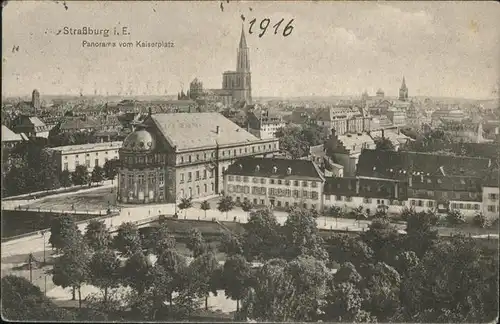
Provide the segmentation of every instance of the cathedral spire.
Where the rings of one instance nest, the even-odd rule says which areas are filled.
[[[239,47],[240,49],[244,49],[248,47],[247,46],[244,30],[244,26],[242,23],[242,28],[241,33]]]
[[[404,89],[406,88],[405,78],[403,74],[403,76],[401,88]]]

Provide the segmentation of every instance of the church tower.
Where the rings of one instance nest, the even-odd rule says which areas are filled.
[[[402,84],[399,90],[399,100],[402,101],[408,101],[408,89],[405,82],[405,77],[403,76]]]
[[[32,99],[31,104],[34,109],[34,113],[36,117],[38,111],[39,111],[41,106],[40,99],[40,95],[38,90],[36,88],[32,93]]]
[[[245,100],[248,105],[252,102],[251,91],[251,75],[250,68],[249,49],[247,45],[243,26],[242,24],[242,28],[239,45],[237,52],[237,63],[235,77],[235,85],[233,89],[233,100],[238,101]]]

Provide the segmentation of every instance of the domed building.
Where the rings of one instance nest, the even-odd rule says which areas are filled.
[[[279,151],[278,139],[259,139],[218,113],[188,113],[154,114],[150,113],[142,123],[136,126],[135,130],[126,137],[119,152],[120,165],[118,187],[118,201],[125,203],[143,204],[164,202],[173,203],[184,197],[199,198],[219,194],[223,187],[223,174],[228,166],[237,158],[248,156],[267,156]]]

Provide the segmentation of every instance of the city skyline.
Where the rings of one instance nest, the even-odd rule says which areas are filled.
[[[494,19],[500,11],[495,3],[397,3],[332,3],[302,2],[298,3],[224,2],[224,12],[216,1],[207,3],[113,3],[68,2],[68,8],[56,3],[22,2],[9,2],[4,10],[2,75],[4,96],[26,96],[36,87],[43,94],[59,95],[93,94],[97,88],[99,93],[114,95],[132,88],[133,94],[164,95],[165,90],[170,95],[189,88],[189,83],[196,77],[208,88],[220,88],[222,71],[234,70],[242,22],[241,15],[247,17],[244,24],[252,65],[252,91],[255,97],[279,97],[360,95],[365,89],[373,96],[379,87],[389,96],[396,97],[404,74],[410,96],[451,97],[482,99],[498,97],[494,92],[498,85],[500,66],[499,26]],[[127,27],[131,35],[122,40],[175,42],[174,48],[82,48],[81,41],[119,41],[121,37],[98,38],[56,35],[65,26],[76,28],[84,27],[99,28]],[[271,18],[270,27],[262,38],[248,32],[248,22],[253,19]],[[292,19],[294,28],[290,36],[275,35],[271,26],[283,18],[285,24]]]

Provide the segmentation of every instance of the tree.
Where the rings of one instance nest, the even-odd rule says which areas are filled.
[[[210,210],[211,208],[210,203],[206,200],[201,203],[200,208],[204,211],[205,215],[205,219],[207,215],[207,210]]]
[[[418,257],[422,257],[434,244],[438,238],[437,230],[433,230],[432,225],[435,221],[432,214],[424,212],[417,213],[413,211],[409,211],[407,217],[406,236],[404,237],[405,245],[407,249],[415,252]]]
[[[88,171],[86,166],[84,165],[78,165],[73,173],[71,177],[74,185],[85,185],[89,183],[90,179]]]
[[[188,249],[190,249],[193,253],[193,257],[195,258],[207,252],[208,247],[201,233],[197,228],[194,228],[190,231],[188,241],[186,245]]]
[[[85,240],[89,247],[95,251],[106,249],[111,246],[112,240],[111,234],[104,223],[104,222],[97,220],[90,220],[86,227],[86,231],[84,235]]]
[[[249,200],[245,199],[242,203],[241,206],[242,210],[247,213],[251,211],[253,207],[253,205]]]
[[[137,226],[132,223],[128,222],[126,223],[122,223],[118,228],[117,234],[114,238],[113,244],[116,249],[124,256],[130,256],[141,249],[141,240]]]
[[[387,264],[392,264],[394,260],[393,256],[399,254],[400,236],[396,229],[390,223],[387,219],[374,219],[370,225],[368,231],[362,233],[361,236],[362,240],[373,250],[375,261],[389,263]]]
[[[120,261],[115,255],[114,251],[107,249],[98,251],[91,258],[89,266],[90,272],[90,280],[91,284],[101,289],[104,294],[103,304],[107,307],[109,289],[119,287],[119,281]]]
[[[396,256],[396,269],[403,279],[404,278],[405,278],[411,274],[411,273],[419,263],[420,261],[418,257],[415,252],[411,251],[403,251]]]
[[[478,227],[480,228],[484,228],[487,227],[488,224],[487,219],[483,213],[480,212],[476,214],[473,219],[473,224]]]
[[[382,137],[376,137],[374,140],[374,141],[376,145],[376,150],[393,151],[395,151],[395,148],[393,144],[390,140],[390,139]]]
[[[82,239],[79,243],[65,249],[63,255],[56,259],[52,271],[52,279],[55,285],[65,288],[70,287],[78,289],[78,296],[79,306],[81,309],[81,288],[82,284],[88,281],[90,276],[89,268],[90,258],[90,250]]]
[[[465,223],[465,218],[463,214],[458,210],[454,209],[450,210],[449,210],[446,216],[446,219],[449,225],[453,226],[455,225],[459,225]]]
[[[131,287],[140,295],[144,294],[147,289],[151,286],[152,282],[151,273],[152,265],[149,259],[144,255],[142,251],[137,251],[126,261],[124,266],[122,269],[122,276],[124,283]]]
[[[366,272],[366,281],[364,284],[369,293],[369,297],[364,304],[364,309],[381,321],[386,321],[393,316],[400,306],[399,296],[400,292],[400,285],[401,279],[399,273],[392,267],[382,262],[379,262],[374,265],[370,264]]]
[[[215,295],[218,287],[215,287],[214,282],[215,276],[219,267],[218,263],[215,256],[213,252],[208,252],[199,256],[193,260],[189,266],[189,274],[190,286],[196,293],[200,297],[205,297],[205,309],[208,310],[208,298],[211,291]]]
[[[225,232],[222,234],[221,241],[219,247],[220,252],[225,253],[229,256],[232,256],[239,255],[243,254],[243,248],[241,240],[241,237],[236,234],[234,234],[230,232]]]
[[[218,210],[222,213],[226,213],[226,220],[228,216],[228,212],[232,210],[234,207],[234,203],[231,196],[222,196],[219,201],[217,206]]]
[[[70,187],[72,182],[71,181],[71,173],[67,170],[63,170],[60,175],[60,180],[61,186],[67,188],[65,187]]]
[[[389,217],[388,214],[388,206],[384,205],[378,205],[375,213],[373,217],[376,218],[386,219]]]
[[[226,261],[223,268],[223,286],[225,290],[225,294],[237,302],[237,313],[239,310],[239,301],[244,298],[247,289],[250,283],[251,273],[251,268],[249,264],[242,255],[235,255],[229,257]]]
[[[363,206],[358,206],[358,207],[353,209],[352,212],[354,215],[355,219],[358,223],[358,226],[360,226],[360,220],[368,218],[363,209]]]
[[[172,306],[172,294],[176,291],[180,291],[190,285],[186,283],[189,279],[186,273],[188,268],[186,258],[173,249],[162,250],[158,256],[157,264],[154,266],[159,268],[155,270],[160,276],[157,281],[152,282],[158,296],[162,294],[167,296],[170,303]],[[154,278],[156,275],[153,275]]]
[[[308,255],[324,261],[328,261],[328,255],[323,246],[324,243],[318,231],[315,218],[313,216],[309,211],[297,208],[293,208],[290,212],[282,229],[286,249],[285,247],[284,255],[286,259],[290,260],[302,255]]]
[[[244,254],[247,260],[259,259],[264,260],[271,259],[280,255],[282,251],[282,238],[281,227],[270,209],[265,208],[251,212],[248,222],[244,225],[246,230],[244,235],[243,244]]]
[[[358,238],[348,234],[335,233],[326,238],[326,247],[330,261],[338,264],[342,264],[347,262],[351,262],[357,267],[363,266],[371,262],[373,255],[373,250],[363,241]]]
[[[340,207],[336,206],[331,206],[326,210],[326,214],[331,217],[334,217],[336,221],[336,225],[339,217],[342,215],[342,210]]]
[[[105,162],[103,169],[104,175],[106,179],[111,180],[115,178],[118,172],[119,159],[113,159]]]
[[[100,166],[96,165],[92,171],[91,177],[91,181],[95,183],[99,183],[103,181],[104,179],[104,172],[102,168]]]
[[[308,153],[309,147],[307,143],[302,136],[301,128],[296,126],[286,126],[288,127],[278,129],[276,133],[276,137],[279,138],[279,145],[280,149],[287,152],[295,159],[302,157]]]
[[[78,242],[79,237],[81,234],[75,222],[73,217],[67,214],[63,214],[58,217],[53,218],[50,231],[51,231],[51,235],[49,239],[49,243],[55,248],[59,250],[69,247]]]
[[[159,255],[162,251],[175,248],[176,242],[175,238],[171,235],[169,231],[166,223],[162,223],[157,226],[153,227],[148,236],[142,237],[142,247],[147,251],[152,254]]]
[[[8,275],[1,278],[2,304],[2,317],[8,321],[18,321],[22,322],[39,321],[74,321],[75,317],[73,313],[57,306],[41,292],[40,288],[34,285],[24,278],[19,276]]]
[[[440,322],[491,322],[498,314],[498,254],[493,258],[485,257],[483,249],[479,248],[476,240],[457,235],[448,240],[444,240],[435,245],[420,261],[410,274],[405,277],[401,285],[401,294],[402,312],[405,320],[412,321],[421,314],[426,315],[420,318],[428,322],[436,322],[439,318]]]
[[[187,216],[187,209],[188,209],[192,207],[192,198],[190,197],[188,198],[181,198],[181,202],[179,203],[178,208],[181,210],[185,210],[185,216]]]

